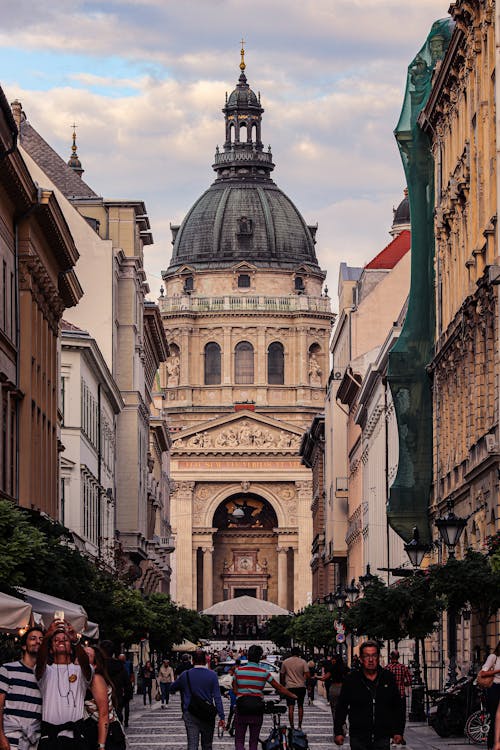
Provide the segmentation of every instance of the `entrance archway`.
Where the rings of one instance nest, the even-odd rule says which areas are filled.
[[[216,530],[213,537],[214,557],[214,601],[225,600],[244,595],[277,602],[278,597],[277,576],[278,561],[277,546],[277,534],[278,520],[274,509],[266,499],[255,493],[237,493],[225,499],[216,509],[213,520],[213,526]],[[219,622],[219,627],[223,635],[240,635],[249,636],[258,634],[260,623],[256,617],[238,618],[228,618]]]

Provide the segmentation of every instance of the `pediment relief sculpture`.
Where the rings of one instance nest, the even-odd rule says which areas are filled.
[[[242,422],[229,424],[218,429],[206,430],[196,433],[185,438],[179,437],[173,444],[173,451],[190,452],[194,451],[227,452],[261,452],[269,450],[274,451],[296,451],[300,444],[300,436],[282,429],[278,430],[259,423],[244,419]]]

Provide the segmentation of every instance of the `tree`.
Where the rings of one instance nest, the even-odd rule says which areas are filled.
[[[288,629],[292,621],[292,616],[286,615],[275,615],[270,618],[267,624],[267,637],[279,648],[288,648],[291,644],[291,639],[288,633]]]
[[[334,624],[335,619],[339,619],[338,612],[334,613],[330,612],[326,606],[322,605],[310,605],[299,615],[293,618],[285,633],[299,643],[303,644],[311,652],[315,648],[327,650],[335,644],[335,639],[336,633]]]
[[[488,650],[487,634],[488,622],[500,607],[500,571],[492,568],[488,557],[479,552],[469,549],[462,560],[449,558],[445,565],[434,565],[431,569],[431,589],[444,600],[448,608],[452,608],[457,612],[468,604],[476,615],[481,629],[481,637],[484,650]]]
[[[17,586],[27,585],[28,579],[27,572],[33,573],[37,569],[39,562],[47,552],[47,541],[45,535],[31,524],[28,516],[22,512],[8,500],[0,499],[0,590],[5,593],[18,596]]]

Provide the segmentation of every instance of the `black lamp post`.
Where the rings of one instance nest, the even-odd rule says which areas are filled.
[[[374,576],[371,572],[370,568],[370,564],[366,564],[366,571],[365,575],[363,575],[359,576],[359,581],[362,587],[365,588],[368,586],[375,580],[376,576]]]
[[[409,717],[410,721],[424,722],[426,718],[424,703],[424,685],[422,680],[420,668],[419,645],[419,639],[415,638],[414,654],[412,676],[412,686],[411,703]],[[413,574],[415,575],[419,569],[425,555],[430,550],[430,546],[421,542],[418,528],[415,526],[413,530],[413,537],[404,547],[407,554],[414,569]]]
[[[347,597],[347,600],[350,605],[354,604],[360,594],[360,588],[355,585],[355,581],[356,580],[352,579],[350,585],[345,587],[345,593]],[[350,633],[350,662],[352,666],[354,654],[354,635],[352,631]]]
[[[453,512],[453,502],[450,497],[447,502],[447,512],[445,516],[435,520],[435,524],[438,529],[441,538],[448,550],[449,559],[455,558],[455,548],[467,523],[467,519],[459,517]],[[454,606],[449,606],[447,614],[448,665],[448,675],[447,686],[455,685],[457,678],[457,613]]]
[[[333,596],[336,607],[341,612],[343,608],[348,597],[339,584],[337,587],[335,592]]]

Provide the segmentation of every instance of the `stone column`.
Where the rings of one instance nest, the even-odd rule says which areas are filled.
[[[298,537],[296,567],[294,585],[294,597],[295,603],[299,602],[299,608],[304,606],[311,601],[312,593],[312,572],[310,566],[311,547],[313,538],[313,529],[312,516],[310,511],[313,495],[312,480],[295,481],[297,496],[297,523]]]
[[[288,610],[287,603],[288,584],[287,575],[288,572],[287,567],[287,559],[288,547],[277,547],[278,557],[278,605]]]
[[[304,327],[298,327],[297,330],[298,335],[297,338],[298,343],[297,358],[297,383],[300,385],[306,385],[309,383],[308,372],[308,358],[307,335],[307,329]]]
[[[223,328],[222,367],[222,383],[225,385],[230,385],[232,381],[231,375],[233,354],[231,344],[231,329],[228,325]]]
[[[185,385],[189,383],[190,368],[191,360],[189,342],[190,344],[190,334],[192,330],[186,327],[181,329],[180,334],[180,361],[181,359],[180,368],[180,372],[179,385]]]
[[[213,605],[213,557],[214,547],[203,547],[203,608],[206,609]]]
[[[193,601],[196,597],[196,566],[193,572],[192,517],[193,493],[195,482],[180,482],[175,484],[175,489],[171,496],[171,525],[176,538],[175,560],[176,576],[176,601],[180,604],[189,608],[193,607]]]

